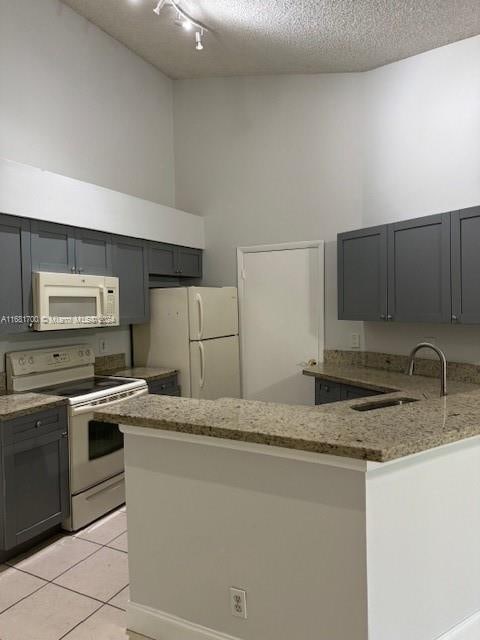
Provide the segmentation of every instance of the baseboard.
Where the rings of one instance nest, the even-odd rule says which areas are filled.
[[[446,633],[440,636],[437,640],[478,640],[480,637],[480,610]]]
[[[155,640],[241,640],[240,638],[219,632],[213,630],[152,608],[132,602],[129,602],[127,609],[127,629],[146,636]]]
[[[130,602],[127,609],[127,625],[128,629],[156,640],[241,640],[241,638],[218,632],[213,630],[166,613],[146,606]],[[446,633],[437,638],[437,640],[478,640],[480,636],[480,610]]]

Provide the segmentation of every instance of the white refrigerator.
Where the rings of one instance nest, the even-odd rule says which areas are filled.
[[[136,366],[170,367],[178,370],[182,396],[206,399],[216,399],[222,397],[240,397],[240,381],[237,289],[233,287],[179,287],[154,289],[150,290],[150,320],[148,324],[135,326],[133,330],[134,361]]]

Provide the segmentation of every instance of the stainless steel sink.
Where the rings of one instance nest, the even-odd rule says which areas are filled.
[[[353,410],[362,412],[366,411],[370,411],[390,407],[401,406],[418,401],[418,399],[406,397],[400,397],[402,398],[388,399],[382,400],[369,402],[354,406],[351,407]]]

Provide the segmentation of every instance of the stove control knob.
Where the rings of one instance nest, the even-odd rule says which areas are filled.
[[[19,362],[20,366],[24,366],[25,364],[25,358],[23,357],[22,356],[19,360]]]
[[[28,360],[28,363],[31,365],[33,365],[34,361],[33,357],[31,355]]]
[[[90,356],[90,349],[86,349],[85,354],[87,357]]]
[[[83,357],[83,352],[81,349],[78,353],[79,356],[82,357]]]

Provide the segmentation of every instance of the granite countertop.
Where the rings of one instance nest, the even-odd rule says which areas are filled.
[[[439,397],[439,379],[422,376],[414,376],[362,367],[325,364],[305,369],[304,374],[343,383],[361,386],[386,393],[384,395],[339,402],[313,407],[290,405],[231,399],[222,399],[214,401],[162,396],[150,396],[125,401],[110,408],[95,411],[96,419],[171,431],[250,442],[379,462],[385,462],[480,434],[480,386],[471,383],[448,381],[448,397]],[[415,398],[418,402],[366,412],[353,411],[352,406],[404,396]]]
[[[416,398],[438,398],[440,393],[440,379],[431,377],[417,375],[409,376],[405,374],[366,367],[349,365],[341,365],[329,363],[326,363],[304,368],[303,374],[335,382],[352,385],[383,392],[390,392],[400,391]],[[470,391],[480,390],[480,385],[452,380],[447,380],[447,390],[449,395]]]
[[[47,395],[35,393],[14,393],[0,396],[0,422],[8,420],[51,408],[67,404],[67,399],[59,396]]]
[[[155,367],[132,367],[116,371],[109,375],[120,377],[129,377],[143,379],[147,381],[161,379],[169,377],[179,372],[176,369]]]

